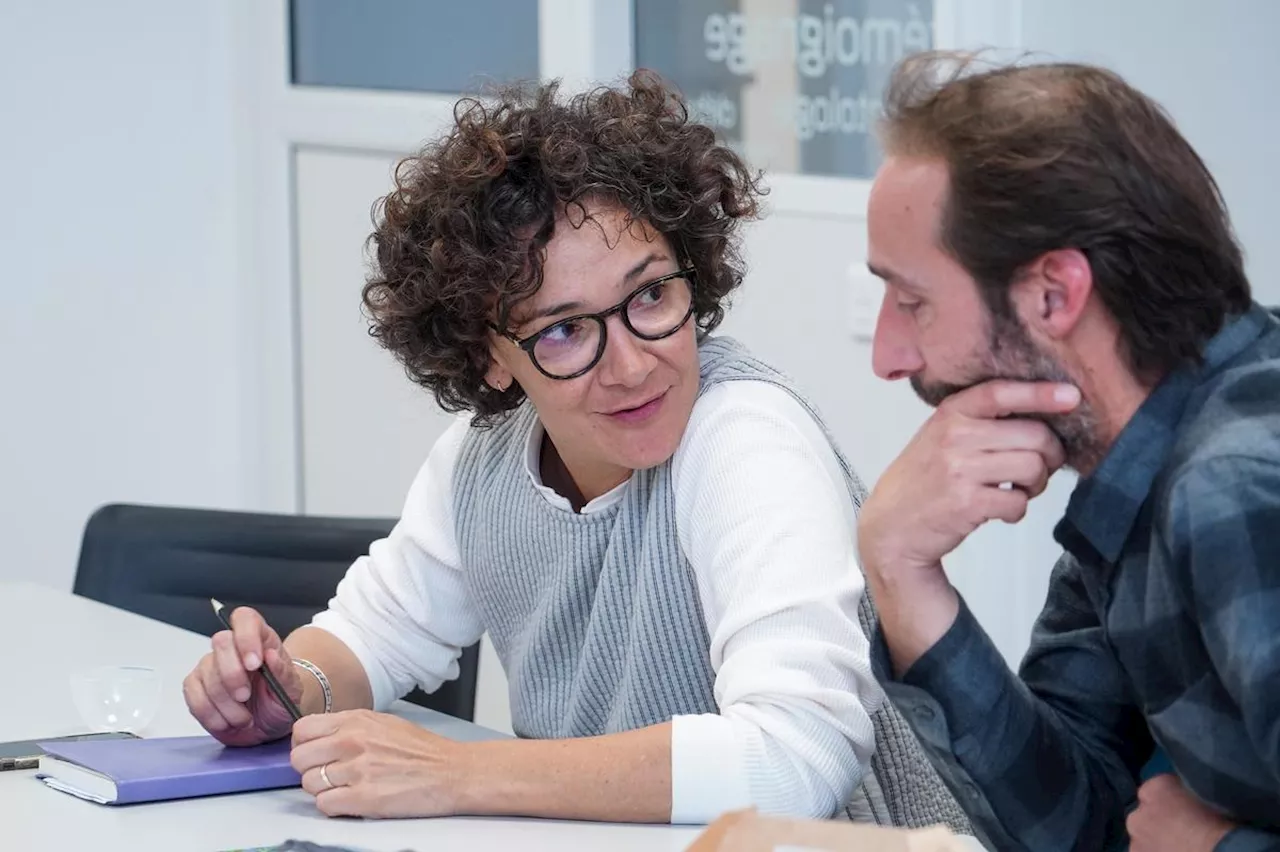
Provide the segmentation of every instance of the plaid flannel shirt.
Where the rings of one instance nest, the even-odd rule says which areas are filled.
[[[988,847],[1040,851],[1124,848],[1126,815],[1135,805],[1139,773],[1158,743],[1187,789],[1240,825],[1218,847],[1219,852],[1280,849],[1280,321],[1256,304],[1209,341],[1202,365],[1177,370],[1160,383],[1122,432],[1096,471],[1079,483],[1054,534],[1064,553],[1054,569],[1046,601],[1018,674],[1013,674],[965,605],[946,635],[894,683],[882,634],[873,645],[877,673]]]

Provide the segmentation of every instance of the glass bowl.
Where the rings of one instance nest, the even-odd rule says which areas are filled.
[[[148,667],[122,665],[118,666],[102,666],[73,672],[70,677],[70,685],[73,701],[84,723],[96,732],[123,731],[137,734],[149,724],[157,712],[161,691],[161,679],[158,672]]]

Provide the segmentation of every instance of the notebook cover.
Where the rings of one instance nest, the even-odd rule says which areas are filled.
[[[302,780],[290,764],[290,738],[267,744],[244,748],[226,747],[208,735],[194,737],[66,742],[43,742],[39,745],[47,753],[112,778],[117,788],[116,805],[299,786]]]
[[[236,849],[225,849],[225,852],[369,852],[369,849],[359,849],[349,846],[327,846],[323,843],[313,843],[308,840],[296,840],[290,839],[276,846],[256,846],[252,848]],[[411,852],[409,848],[401,852]]]

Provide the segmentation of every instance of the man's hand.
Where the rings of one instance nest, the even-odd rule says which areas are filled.
[[[902,673],[946,632],[958,612],[958,599],[943,573],[941,559],[984,523],[996,519],[1012,523],[1024,517],[1029,501],[1043,492],[1049,477],[1065,463],[1064,449],[1046,424],[1027,416],[1064,414],[1080,403],[1079,390],[1065,385],[994,380],[966,389],[945,400],[881,477],[859,513],[858,541],[862,566],[880,613],[895,668]]]
[[[460,788],[460,757],[463,746],[395,716],[366,710],[358,710],[307,716],[294,724],[291,763],[302,776],[302,787],[316,798],[317,807],[328,816],[397,817],[425,817],[449,815],[456,811],[456,796]]]
[[[1138,790],[1138,807],[1130,813],[1126,823],[1130,838],[1130,852],[1212,852],[1218,844],[1234,827],[1232,823],[1207,807],[1186,790],[1174,774],[1161,774],[1147,781]]]
[[[945,400],[883,475],[859,514],[859,550],[871,563],[893,573],[932,568],[983,523],[995,519],[1016,522],[1024,516],[1029,500],[1043,492],[1049,476],[1064,464],[1064,451],[1059,441],[1044,423],[1017,415],[1066,413],[1079,402],[1076,388],[1047,383],[992,381],[967,389]],[[1010,482],[1014,488],[999,487]]]

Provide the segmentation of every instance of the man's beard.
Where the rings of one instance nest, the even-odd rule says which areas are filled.
[[[974,377],[964,384],[937,382],[925,383],[918,374],[910,378],[911,386],[922,401],[935,408],[952,395],[989,380],[998,379],[1057,382],[1075,385],[1075,381],[1055,358],[1038,348],[1015,317],[993,316],[987,349],[977,360],[977,366],[970,369]],[[1057,437],[1065,450],[1067,465],[1077,470],[1091,470],[1103,457],[1105,450],[1098,436],[1098,421],[1095,413],[1087,401],[1082,400],[1073,411],[1055,415],[1027,414],[1013,416],[1043,421]]]

